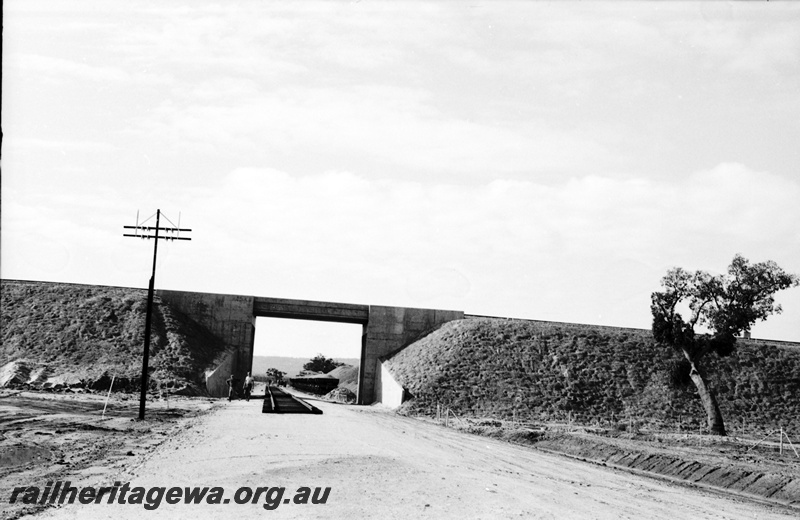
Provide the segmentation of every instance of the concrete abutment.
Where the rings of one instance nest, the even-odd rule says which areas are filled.
[[[270,317],[361,324],[363,328],[357,400],[358,404],[372,404],[379,396],[380,362],[449,321],[464,319],[464,313],[460,311],[362,305],[262,297],[163,290],[158,290],[157,294],[164,301],[205,327],[222,341],[226,347],[206,373],[206,386],[210,395],[219,397],[227,395],[227,379],[232,374],[241,381],[252,366],[256,317]]]

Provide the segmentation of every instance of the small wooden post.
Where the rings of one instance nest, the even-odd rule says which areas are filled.
[[[105,402],[102,414],[102,417],[104,417],[109,398],[110,398],[110,394],[112,390],[114,381],[115,379],[115,375],[113,375]]]

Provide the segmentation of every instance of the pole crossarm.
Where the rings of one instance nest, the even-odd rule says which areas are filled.
[[[192,229],[179,228],[171,227],[158,227],[158,228],[150,226],[123,226],[123,228],[128,229],[139,229],[143,231],[154,231],[157,229],[164,231],[177,232],[185,231],[183,232],[191,232]]]
[[[171,240],[185,240],[190,241],[192,238],[184,237],[160,236],[150,235],[126,234],[123,234],[124,237],[131,237],[143,239],[157,239],[170,241]]]
[[[168,241],[173,240],[191,240],[191,238],[179,236],[181,232],[191,232],[193,229],[188,228],[152,226],[137,225],[133,226],[123,226],[123,229],[131,229],[136,231],[133,234],[129,233],[123,233],[123,237],[128,237],[146,239],[160,239]],[[160,232],[170,233],[170,235],[158,235]],[[155,232],[155,234],[146,234],[144,233]],[[178,234],[176,235],[171,235],[173,232]]]

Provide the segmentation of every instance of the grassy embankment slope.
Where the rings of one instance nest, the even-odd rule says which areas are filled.
[[[136,387],[140,378],[147,294],[147,290],[38,282],[4,281],[2,285],[2,345],[0,349],[1,365],[17,360],[16,371],[38,373],[37,381],[69,384],[84,380],[88,386],[107,387],[111,376],[116,376],[114,387],[120,389]],[[205,393],[204,373],[224,347],[221,341],[200,325],[156,298],[154,307],[151,337],[151,386],[163,385],[175,389],[184,388],[187,393]]]
[[[698,430],[704,422],[705,416],[691,385],[683,390],[675,390],[668,383],[668,366],[678,358],[674,352],[655,345],[649,331],[501,319],[474,318],[449,323],[395,355],[388,363],[393,375],[415,397],[403,407],[410,413],[434,414],[438,403],[451,409],[460,415],[541,421],[563,421],[569,418],[583,424],[627,423],[631,419],[654,426],[672,428],[680,421],[685,428]],[[710,382],[717,392],[720,405],[731,432],[744,427],[751,432],[783,428],[800,434],[800,348],[740,340],[735,354],[727,358],[709,357],[706,364]]]

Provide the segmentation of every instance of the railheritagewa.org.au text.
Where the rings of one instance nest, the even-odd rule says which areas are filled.
[[[47,482],[44,487],[34,486],[15,487],[10,494],[9,503],[21,503],[31,505],[61,505],[65,504],[100,505],[138,505],[147,510],[154,510],[164,505],[196,505],[200,504],[215,505],[233,504],[238,505],[253,505],[260,504],[264,509],[273,510],[283,504],[305,505],[310,504],[326,504],[331,492],[331,487],[299,487],[294,492],[288,491],[286,487],[248,486],[240,487],[230,494],[223,487],[185,487],[173,486],[133,487],[128,483],[115,482],[113,486],[101,487],[86,486],[82,487],[72,486],[70,481]]]

